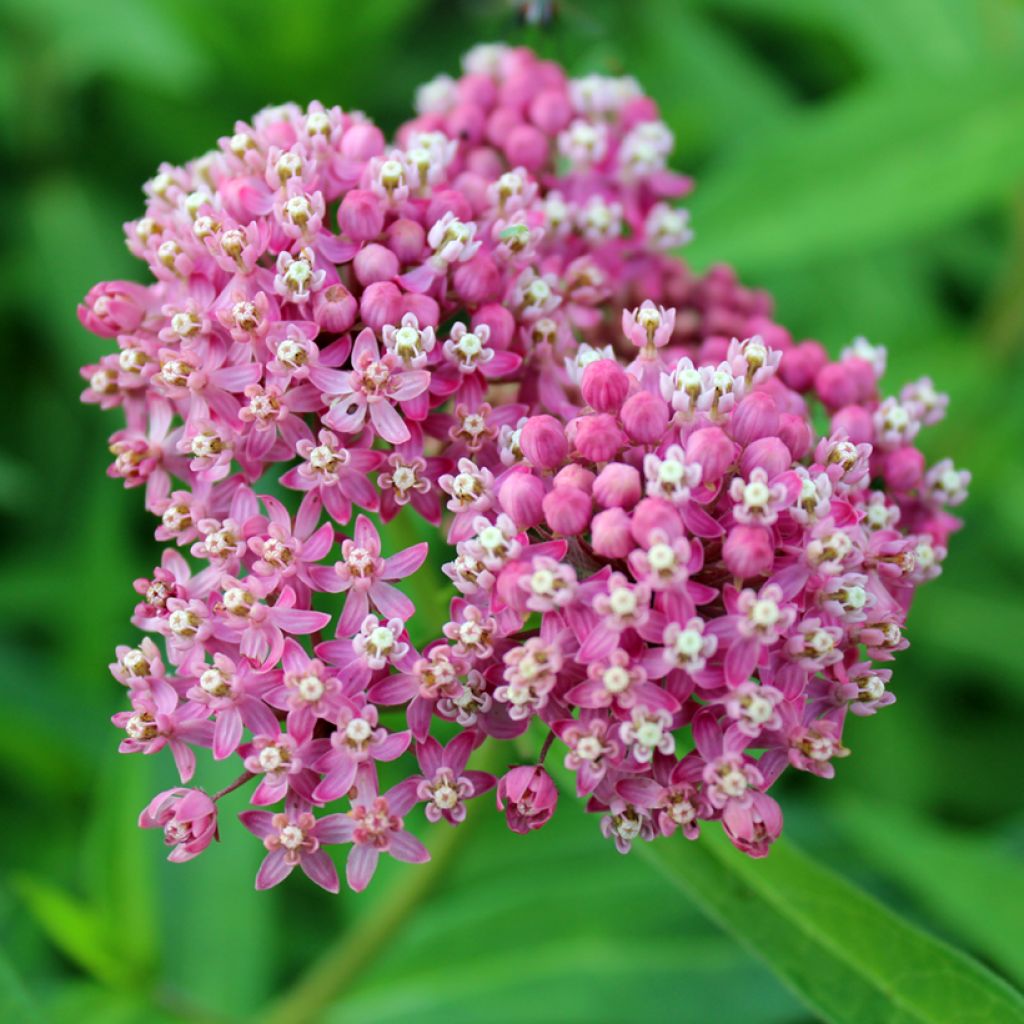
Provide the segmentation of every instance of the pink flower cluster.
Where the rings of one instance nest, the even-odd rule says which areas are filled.
[[[458,825],[469,801],[493,789],[511,829],[525,833],[550,819],[558,796],[543,763],[555,738],[579,794],[618,848],[718,820],[739,849],[762,856],[781,830],[782,814],[768,790],[787,766],[830,778],[848,715],[870,715],[893,701],[886,664],[906,643],[901,630],[916,586],[938,574],[969,476],[944,460],[928,470],[915,435],[943,415],[946,401],[925,378],[883,399],[884,350],[859,339],[833,362],[817,341],[796,342],[772,318],[767,296],[744,289],[724,266],[698,277],[669,252],[690,239],[687,212],[669,204],[691,185],[667,166],[674,138],[632,78],[576,78],[526,50],[484,45],[467,54],[461,79],[440,76],[417,91],[418,114],[390,142],[365,116],[315,104],[265,109],[184,168],[165,164],[146,186],[146,215],[127,225],[128,248],[150,266],[155,282],[97,284],[78,311],[83,325],[117,347],[85,370],[85,401],[123,410],[126,426],[112,436],[110,475],[142,489],[165,554],[148,578],[138,580],[134,625],[151,636],[118,650],[111,671],[127,692],[122,752],[171,751],[184,785],[194,776],[197,748],[240,763],[240,779],[216,795],[182,787],[155,796],[139,824],[163,828],[173,861],[194,857],[217,835],[217,801],[248,783],[253,806],[240,819],[268,850],[256,885],[274,886],[296,867],[333,892],[339,876],[323,846],[348,843],[347,884],[363,890],[383,853],[415,863],[430,855],[405,824],[411,812]],[[425,564],[428,544],[385,552],[378,528],[407,507],[453,547],[435,607],[416,609],[399,584]],[[480,744],[521,738],[532,725],[542,751],[500,778],[467,766]],[[406,629],[416,613],[438,636],[418,651]]]

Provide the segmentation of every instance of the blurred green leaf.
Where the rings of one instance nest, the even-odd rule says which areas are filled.
[[[167,15],[162,4],[135,3],[130,0],[92,0],[88,5],[69,0],[9,0],[7,14],[26,31],[43,38],[45,42],[38,66],[64,79],[75,81],[100,73],[111,74],[129,81],[153,83],[170,92],[185,93],[197,87],[210,70],[203,52],[192,46],[190,40]]]
[[[965,940],[1009,970],[1018,981],[1024,979],[1024,878],[1019,859],[999,847],[989,836],[979,838],[957,833],[921,818],[908,808],[889,805],[875,798],[858,800],[845,795],[832,806],[831,812],[847,840],[885,877],[891,878],[919,898],[926,908]]]
[[[28,994],[5,952],[0,951],[0,1020],[25,1022],[25,1024],[42,1024],[43,1019],[37,1006]]]
[[[96,979],[115,988],[129,987],[139,980],[133,963],[124,959],[111,940],[111,923],[97,909],[45,879],[21,875],[13,880],[15,890],[37,922],[58,949]]]
[[[884,1021],[891,1024],[1012,1024],[1024,1021],[1024,998],[973,959],[919,930],[786,841],[776,844],[768,858],[753,861],[734,850],[723,834],[707,832],[697,844],[678,840],[642,845],[643,852],[667,878],[731,934],[757,954],[811,1007],[833,1024],[861,1024]]]
[[[918,77],[869,84],[831,103],[745,134],[708,173],[690,204],[700,231],[691,251],[699,263],[726,258],[748,269],[799,264],[899,240],[965,215],[1005,194],[1024,171],[1024,139],[1017,127],[1024,122],[1024,65],[1009,68],[995,64],[957,76]]]
[[[361,1021],[367,1024],[511,1024],[534,1020],[584,1024],[608,1020],[639,1020],[677,1024],[764,1024],[794,1021],[797,1010],[792,998],[734,943],[708,926],[688,903],[666,898],[664,882],[636,857],[622,858],[599,836],[596,820],[575,812],[556,817],[541,831],[525,836],[510,835],[501,818],[481,802],[469,810],[483,819],[428,904],[400,932],[326,1018],[327,1022]]]

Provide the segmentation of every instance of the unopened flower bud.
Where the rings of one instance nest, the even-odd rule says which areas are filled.
[[[584,399],[593,409],[599,412],[613,414],[618,413],[629,392],[629,376],[614,359],[600,359],[588,364],[582,375],[581,388]]]
[[[378,282],[388,281],[397,276],[400,269],[399,261],[396,255],[389,249],[381,245],[375,243],[364,246],[355,256],[352,265],[355,276],[359,283],[365,286]]]
[[[630,508],[641,498],[642,491],[640,474],[635,467],[622,463],[608,463],[595,479],[593,487],[593,496],[596,502],[604,508],[617,507]]]
[[[622,407],[621,418],[624,428],[633,440],[642,444],[652,444],[662,439],[668,426],[669,414],[668,406],[662,398],[645,391],[639,391],[626,400]]]
[[[354,241],[362,243],[374,239],[381,233],[384,223],[384,208],[379,198],[370,190],[354,189],[345,195],[338,209],[338,221],[341,232]]]
[[[722,553],[723,560],[728,570],[735,576],[741,579],[767,575],[771,571],[774,561],[774,551],[770,530],[761,526],[737,524],[731,528],[723,544]]]
[[[813,436],[810,424],[805,417],[794,413],[783,413],[780,418],[779,436],[788,448],[793,460],[802,460],[809,452],[813,443]]]
[[[543,482],[531,472],[521,469],[510,473],[501,484],[499,491],[499,501],[504,512],[508,514],[518,527],[525,529],[538,525],[543,519],[542,502],[546,491]]]
[[[418,222],[405,218],[397,220],[388,227],[386,234],[386,244],[397,257],[402,265],[416,263],[421,259],[425,245],[426,234],[424,228]]]
[[[700,465],[702,470],[702,482],[712,483],[722,477],[734,460],[736,449],[735,445],[719,427],[705,427],[694,432],[687,438],[685,448],[687,461]]]
[[[590,526],[593,550],[603,558],[625,558],[635,546],[632,534],[630,516],[622,508],[612,507],[595,514]]]
[[[331,285],[315,294],[313,298],[313,318],[322,330],[333,333],[342,333],[350,328],[355,321],[358,308],[358,303],[345,286],[339,283]]]
[[[588,494],[591,493],[592,487],[595,480],[595,474],[591,471],[577,463],[571,463],[560,470],[553,479],[554,486],[574,487]]]
[[[897,491],[908,491],[917,486],[923,477],[925,466],[925,456],[919,449],[907,446],[896,450],[885,455],[883,463],[883,475],[887,486]]]
[[[729,426],[733,438],[742,445],[746,445],[758,439],[777,435],[779,426],[779,415],[774,401],[769,395],[761,391],[755,391],[744,398],[733,412]]]
[[[563,426],[552,416],[544,414],[528,418],[520,433],[520,447],[527,460],[535,467],[541,469],[553,469],[563,463],[568,451],[568,444]]]
[[[615,457],[627,443],[627,439],[613,417],[607,414],[594,414],[580,417],[574,421],[572,428],[574,446],[584,458],[596,463],[605,462]]]
[[[752,471],[757,468],[764,469],[769,480],[792,467],[793,457],[787,445],[777,437],[764,437],[753,442],[744,449],[739,462],[739,469],[744,478],[749,478]]]
[[[842,408],[833,415],[831,422],[832,432],[845,434],[849,440],[855,444],[864,443],[873,443],[875,438],[874,419],[871,412],[859,405],[850,405]]]
[[[542,504],[545,520],[553,533],[565,536],[574,536],[583,533],[590,521],[592,508],[590,496],[576,487],[556,486],[544,498]]]
[[[795,345],[785,352],[779,368],[779,374],[783,382],[795,391],[804,392],[811,388],[819,371],[828,363],[828,353],[818,341],[808,340]]]
[[[632,531],[635,541],[643,547],[650,546],[652,532],[661,531],[671,542],[684,534],[683,525],[675,508],[670,502],[660,498],[646,498],[637,504],[632,514]]]

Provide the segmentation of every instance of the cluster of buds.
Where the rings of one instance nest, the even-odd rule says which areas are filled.
[[[126,689],[122,752],[171,751],[183,786],[155,796],[139,824],[163,829],[174,861],[192,858],[216,837],[218,801],[248,784],[253,807],[239,817],[268,850],[256,885],[272,887],[297,867],[328,891],[340,884],[327,844],[349,844],[346,881],[357,892],[369,883],[381,854],[416,863],[430,855],[406,824],[412,814],[458,826],[470,801],[490,791],[514,832],[547,823],[558,799],[544,759],[558,756],[617,849],[719,820],[737,848],[762,856],[781,830],[781,811],[768,791],[786,767],[831,777],[847,719],[890,704],[889,671],[915,587],[938,574],[969,476],[944,460],[928,470],[915,438],[947,404],[925,379],[886,399],[878,391],[886,354],[860,338],[834,362],[817,341],[797,342],[771,318],[771,302],[722,266],[698,277],[669,251],[690,239],[687,213],[672,204],[692,183],[667,167],[673,136],[633,79],[578,78],[522,49],[483,45],[466,54],[462,78],[438,77],[417,92],[418,115],[389,142],[365,116],[315,104],[268,108],[185,167],[165,165],[146,186],[146,215],[127,225],[128,247],[152,269],[153,283],[108,282],[92,289],[78,311],[84,326],[117,346],[84,371],[86,401],[122,410],[126,425],[112,436],[110,475],[142,489],[165,552],[150,577],[138,580],[133,624],[149,636],[117,649],[112,675]],[[415,607],[400,582],[427,567],[428,543],[385,551],[380,528],[398,515],[430,524],[451,550],[433,607]],[[240,764],[239,780],[214,796],[192,787],[197,749]],[[469,766],[483,743],[497,744],[514,763],[534,736],[542,749],[498,778]]]

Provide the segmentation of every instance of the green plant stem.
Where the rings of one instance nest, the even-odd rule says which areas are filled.
[[[416,909],[430,894],[438,881],[450,867],[457,853],[482,817],[483,807],[471,807],[467,820],[457,827],[438,826],[435,840],[429,844],[432,860],[422,865],[405,865],[399,878],[384,897],[353,927],[338,938],[295,984],[274,1001],[258,1019],[258,1024],[313,1024],[320,1019],[323,1010],[349,989],[362,971],[370,965]],[[482,746],[479,767],[485,770],[492,769],[497,762],[496,745],[493,740]]]

